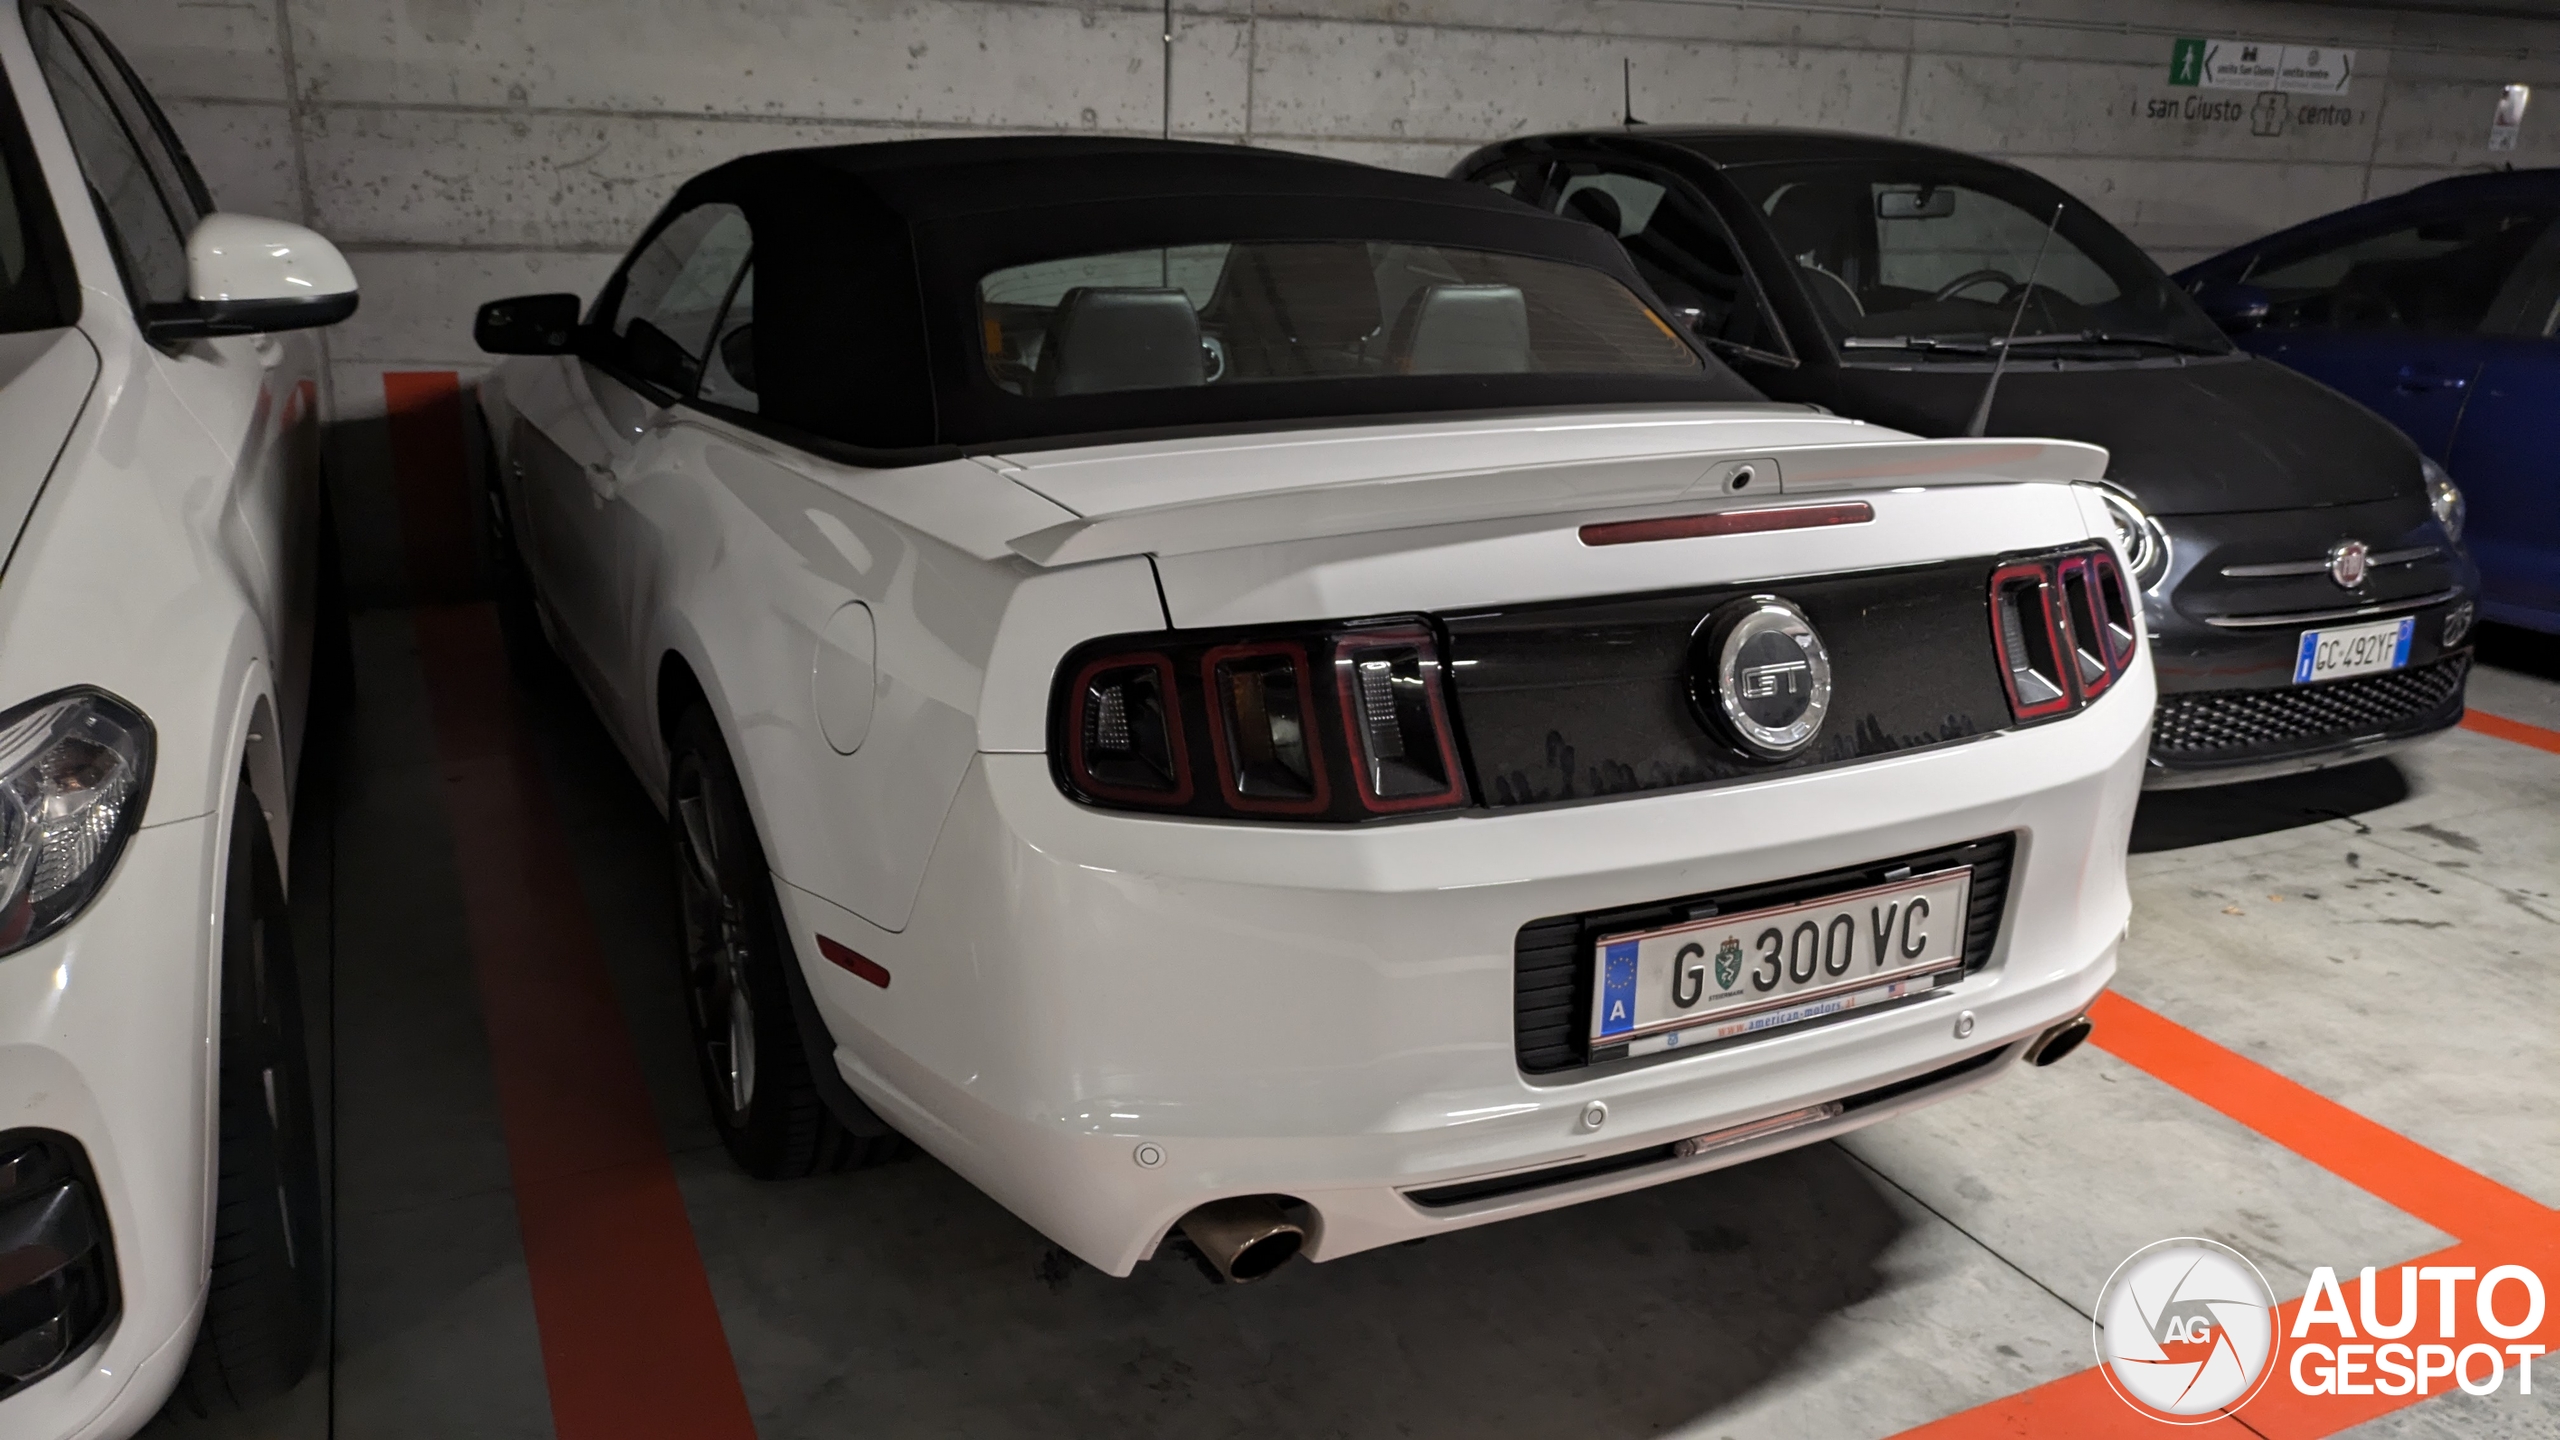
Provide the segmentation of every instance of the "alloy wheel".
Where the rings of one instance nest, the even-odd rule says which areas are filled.
[[[677,857],[685,936],[686,981],[695,1032],[705,1068],[733,1126],[744,1123],[755,1099],[757,1071],[755,1012],[746,976],[749,942],[741,901],[726,883],[718,835],[699,762],[689,755],[680,764],[674,801]]]

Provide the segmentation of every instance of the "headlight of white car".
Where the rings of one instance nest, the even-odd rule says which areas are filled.
[[[2163,577],[2170,565],[2170,543],[2166,534],[2129,496],[2110,491],[2102,497],[2115,527],[2115,537],[2123,551],[2137,590],[2147,591]]]
[[[2444,468],[2432,459],[2422,457],[2422,472],[2433,513],[2450,538],[2457,541],[2461,538],[2467,513],[2466,503],[2460,491]]]
[[[131,707],[101,691],[83,688],[58,692],[0,714],[0,955],[37,943],[73,919],[101,889],[143,812],[149,787],[155,737],[148,721]]]

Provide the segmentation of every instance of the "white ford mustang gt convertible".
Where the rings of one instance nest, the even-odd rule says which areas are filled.
[[[293,1383],[315,1353],[327,1290],[320,1175],[281,870],[312,678],[320,544],[317,344],[291,331],[331,323],[356,308],[355,280],[335,249],[300,226],[217,212],[160,112],[101,33],[70,8],[41,1],[0,10],[0,527],[8,539],[0,585],[0,1436],[23,1440],[130,1435],[180,1386],[196,1411],[244,1404]]]
[[[669,817],[697,1051],[728,1150],[756,1175],[793,1175],[885,1154],[906,1136],[1092,1265],[1122,1275],[1175,1237],[1231,1279],[1688,1176],[1865,1125],[2077,1044],[2129,913],[2122,867],[2154,691],[2090,446],[2044,441],[1927,441],[1760,398],[1668,322],[1610,237],[1476,188],[1268,151],[1137,141],[988,138],[780,152],[730,162],[687,183],[585,313],[565,294],[492,301],[476,333],[504,362],[481,390],[496,457],[490,514],[516,634],[562,656]]]

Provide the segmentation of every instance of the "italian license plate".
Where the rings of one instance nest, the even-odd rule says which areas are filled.
[[[2399,670],[2407,664],[2414,631],[2414,616],[2352,627],[2305,631],[2300,635],[2294,683],[2301,684]]]
[[[1962,966],[1972,867],[1966,865],[1800,903],[1705,918],[1652,930],[1604,936],[1597,940],[1590,1043],[1595,1047],[1627,1044],[1632,1055],[1754,1033],[1927,990],[1934,976]]]

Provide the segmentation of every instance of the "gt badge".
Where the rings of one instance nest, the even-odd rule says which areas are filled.
[[[1692,704],[1708,726],[1754,759],[1780,760],[1804,750],[1818,735],[1831,699],[1832,679],[1828,654],[1803,611],[1781,598],[1761,596],[1723,606],[1698,626],[1691,650],[1689,685]]]

